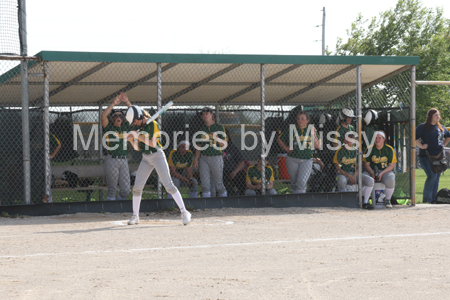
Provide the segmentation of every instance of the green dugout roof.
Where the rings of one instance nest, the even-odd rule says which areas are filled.
[[[173,100],[176,105],[259,105],[261,101],[261,64],[264,64],[265,80],[265,104],[270,105],[287,105],[310,104],[325,105],[356,93],[356,66],[361,64],[362,88],[367,88],[419,64],[419,57],[357,56],[305,56],[283,55],[174,54],[114,53],[42,51],[36,55],[42,62],[31,62],[29,66],[29,73],[43,73],[43,61],[48,63],[50,86],[50,106],[77,106],[107,104],[120,92],[126,92],[133,103],[155,105],[157,97],[157,63],[161,63],[162,95],[163,103]],[[21,106],[20,86],[20,70],[18,66],[0,75],[0,95],[2,95],[2,106]],[[41,106],[43,96],[42,77],[30,76],[30,106]]]

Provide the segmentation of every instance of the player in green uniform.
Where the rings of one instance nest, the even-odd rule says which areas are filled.
[[[297,116],[297,124],[295,125],[291,124],[289,128],[282,132],[277,141],[281,148],[287,152],[286,164],[287,170],[291,180],[291,189],[293,194],[302,193],[306,193],[307,185],[312,169],[313,159],[313,148],[318,149],[320,148],[320,141],[317,135],[317,130],[312,126],[308,126],[310,118],[308,114],[301,111]],[[314,145],[313,142],[312,136],[314,136]]]
[[[340,111],[339,118],[339,125],[336,130],[336,133],[334,134],[334,138],[339,141],[341,146],[345,143],[344,142],[345,136],[347,132],[355,132],[355,129],[351,124],[353,120],[356,116],[354,114],[353,110],[349,108],[344,108]],[[338,146],[339,144],[334,142],[334,146]]]
[[[130,142],[134,149],[142,153],[142,159],[136,174],[135,184],[133,188],[133,217],[128,221],[128,225],[134,225],[139,223],[139,212],[142,194],[145,184],[153,169],[155,169],[163,185],[168,193],[170,193],[181,211],[181,217],[185,226],[191,221],[191,215],[186,209],[182,197],[177,188],[172,181],[168,164],[160,142],[161,135],[159,126],[156,121],[150,121],[150,114],[137,106],[130,106],[127,111],[126,118],[131,125],[137,127],[139,131],[133,131],[128,134],[126,138]]]
[[[393,170],[397,161],[394,149],[389,145],[385,144],[385,133],[382,131],[376,131],[375,143],[373,146],[369,146],[364,152],[363,159],[365,170],[362,175],[362,178],[364,203],[368,203],[367,202],[375,181],[382,182],[385,186],[385,204],[386,208],[392,208],[392,205],[390,201],[395,188],[395,175]]]
[[[202,136],[202,141],[196,145],[196,151],[193,166],[195,169],[199,168],[202,188],[202,193],[205,198],[211,197],[211,180],[215,187],[219,197],[227,197],[227,192],[223,182],[223,166],[224,166],[222,149],[226,148],[227,144],[226,140],[225,130],[223,126],[215,123],[214,116],[211,109],[207,107],[202,109],[202,118],[205,124],[205,125],[200,131],[204,133]]]
[[[173,182],[178,189],[183,185],[189,187],[189,198],[197,198],[198,192],[198,184],[197,180],[193,176],[193,171],[192,167],[194,155],[189,149],[190,143],[187,141],[181,141],[178,145],[177,149],[172,150],[169,155],[168,161],[169,167]],[[170,194],[168,194],[168,198],[172,198]]]
[[[344,144],[335,154],[333,161],[336,167],[336,169],[339,175],[337,181],[338,189],[340,192],[353,191],[357,191],[358,187],[356,183],[357,183],[357,176],[358,172],[357,161],[357,150],[354,146],[354,135],[350,134],[344,139]]]
[[[101,121],[103,129],[103,134],[106,135],[107,148],[107,155],[105,159],[104,168],[108,189],[106,199],[111,201],[116,199],[117,185],[119,185],[119,192],[117,196],[117,200],[125,200],[129,194],[130,190],[130,176],[127,155],[128,157],[127,142],[123,133],[131,131],[129,123],[125,120],[122,111],[115,111],[108,120],[108,115],[112,112],[113,108],[123,102],[128,107],[132,106],[126,97],[124,97],[124,93],[120,93],[114,100],[103,112],[101,116]]]
[[[262,160],[263,159],[259,158],[257,164],[251,166],[247,169],[246,182],[246,187],[245,196],[253,196],[259,194],[260,196],[262,187],[261,183],[262,171]],[[265,164],[265,171],[266,187],[265,185],[266,191],[266,195],[276,195],[277,193],[273,186],[274,182],[273,169],[268,165],[268,161],[266,159]]]

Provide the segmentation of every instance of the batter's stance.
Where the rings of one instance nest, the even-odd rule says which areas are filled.
[[[186,209],[181,195],[176,187],[172,182],[167,161],[160,142],[160,131],[158,123],[154,121],[149,122],[150,114],[137,106],[130,106],[127,111],[126,116],[127,121],[133,126],[139,128],[138,131],[132,131],[127,135],[127,139],[132,145],[135,150],[142,152],[142,159],[136,174],[135,184],[133,188],[133,198],[132,202],[133,208],[133,217],[128,221],[128,225],[134,225],[139,223],[139,212],[143,189],[148,178],[153,170],[155,169],[165,189],[170,193],[180,209],[183,222],[186,226],[190,221],[191,215]]]

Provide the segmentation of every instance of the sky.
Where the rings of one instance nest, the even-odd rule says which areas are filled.
[[[68,51],[144,53],[211,53],[244,54],[309,55],[322,55],[322,27],[313,27],[322,24],[323,6],[326,12],[325,35],[325,44],[334,52],[337,38],[347,39],[347,31],[360,12],[365,19],[370,19],[378,14],[395,6],[396,0],[361,1],[349,0],[338,1],[334,0],[298,1],[230,0],[226,1],[204,0],[130,0],[126,1],[82,0],[72,1],[50,0],[41,0],[26,2],[28,42],[28,55],[33,55],[43,50]],[[443,7],[445,17],[450,18],[450,0],[421,0],[426,7]]]

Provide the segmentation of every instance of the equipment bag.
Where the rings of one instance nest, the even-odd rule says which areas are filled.
[[[450,204],[450,190],[446,188],[444,188],[439,191],[436,196],[436,203],[439,204]]]

